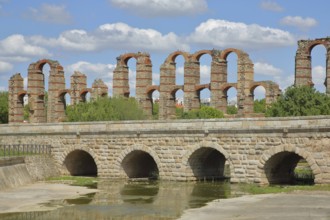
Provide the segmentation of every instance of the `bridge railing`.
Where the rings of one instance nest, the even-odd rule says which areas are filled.
[[[20,156],[33,155],[43,155],[50,154],[51,152],[51,146],[49,145],[28,144],[11,144],[9,145],[0,145],[0,157]]]

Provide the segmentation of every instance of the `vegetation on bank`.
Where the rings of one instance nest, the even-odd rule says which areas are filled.
[[[328,95],[319,92],[312,88],[308,86],[300,86],[298,87],[292,86],[287,88],[283,94],[266,110],[266,117],[278,117],[301,116],[324,115],[330,115],[330,98]]]
[[[323,185],[279,185],[261,186],[254,184],[238,184],[238,186],[239,190],[245,193],[252,194],[252,195],[261,194],[266,194],[283,193],[297,191],[330,191],[330,186],[329,184]]]
[[[1,125],[3,123],[8,123],[8,92],[0,92],[0,121]]]
[[[320,185],[278,185],[262,186],[255,184],[248,184],[240,183],[238,184],[232,184],[232,190],[241,192],[244,194],[249,194],[253,195],[260,194],[286,193],[296,191],[330,191],[330,184]],[[73,176],[60,176],[58,177],[52,177],[47,179],[46,181],[52,183],[60,183],[72,185],[77,186],[82,186],[95,188],[99,179],[95,177]]]
[[[188,111],[186,112],[183,111],[183,108],[178,108],[176,109],[176,113],[177,119],[203,119],[220,118],[224,118],[224,113],[212,107],[203,105],[200,109]]]
[[[97,184],[98,179],[95,177],[77,176],[61,176],[57,177],[51,177],[46,180],[47,182],[51,182],[62,183],[77,186],[83,186],[93,188],[95,188]]]
[[[265,117],[280,117],[301,116],[324,115],[330,115],[330,97],[326,94],[316,91],[316,89],[308,86],[290,86],[285,91],[275,102],[266,108],[265,99],[257,100],[254,101],[254,113],[265,113]],[[82,102],[76,105],[68,106],[66,109],[67,121],[71,122],[94,121],[108,121],[131,120],[143,120],[147,118],[142,109],[134,98],[116,97],[108,98],[107,96],[90,102]],[[210,106],[202,106],[201,109],[184,112],[182,108],[176,108],[176,119],[197,119],[220,118],[224,118],[224,113]],[[0,123],[8,123],[8,92],[0,92]],[[153,106],[152,119],[159,119],[159,103],[154,103]],[[238,110],[236,106],[232,105],[228,105],[226,110],[226,114],[231,115],[237,114]],[[29,105],[24,105],[24,120],[29,121]],[[47,103],[47,91],[45,94],[45,103]]]
[[[142,109],[134,98],[115,97],[111,98],[105,97],[104,98],[100,98],[95,101],[87,102],[83,102],[76,105],[68,106],[66,110],[67,121],[71,122],[94,121],[108,121],[131,120],[141,120],[146,119]]]

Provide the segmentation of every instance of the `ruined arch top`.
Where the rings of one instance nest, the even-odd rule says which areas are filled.
[[[327,52],[330,50],[330,39],[329,37],[327,38],[322,38],[311,40],[302,40],[298,41],[298,46],[297,53],[303,53],[311,55],[311,52],[315,46],[322,45],[325,47]]]
[[[51,70],[61,71],[65,70],[63,68],[58,61],[54,60],[47,59],[43,59],[41,60],[36,61],[38,62],[32,63],[30,64],[28,69],[30,70],[28,71],[42,71],[44,65],[47,64],[49,65]]]
[[[320,38],[312,40],[302,40],[298,41],[298,47],[296,52],[295,61],[295,79],[294,86],[308,86],[313,87],[314,85],[312,78],[312,70],[311,57],[311,53],[314,47],[318,45],[323,45],[328,53],[325,55],[326,69],[326,76],[324,79],[324,84],[326,88],[326,93],[330,95],[330,61],[329,63],[330,55],[330,37]]]
[[[123,54],[118,57],[117,58],[117,66],[126,66],[128,65],[128,61],[132,58],[134,58],[136,61],[137,62],[143,63],[147,65],[151,65],[150,55],[147,53],[137,52],[139,53],[127,53]]]
[[[221,53],[221,54],[220,58],[224,60],[227,60],[228,55],[232,53],[235,53],[236,54],[238,59],[240,59],[248,57],[248,54],[246,53],[242,50],[241,50],[234,48],[230,48],[223,50]]]
[[[186,63],[189,60],[190,54],[186,52],[182,51],[176,51],[172,53],[166,58],[164,63],[166,63],[170,64],[171,63],[175,63],[176,58],[180,55],[183,56],[183,57]]]

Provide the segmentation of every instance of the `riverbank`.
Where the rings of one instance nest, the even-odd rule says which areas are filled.
[[[47,207],[42,203],[46,203],[52,200],[59,200],[76,198],[86,194],[91,193],[99,191],[95,189],[90,189],[85,187],[66,185],[68,184],[49,183],[37,182],[39,183],[30,184],[28,185],[2,191],[0,191],[0,213],[26,212],[31,211],[40,211],[51,210],[59,207]]]
[[[226,220],[265,220],[263,219],[272,220],[284,219],[297,220],[323,220],[330,219],[330,192],[326,191],[294,191],[296,192],[273,194],[253,195],[249,195],[236,198],[214,200],[202,208],[186,210],[183,215],[178,219],[183,220],[197,220],[201,219],[208,220],[213,220],[217,219]]]

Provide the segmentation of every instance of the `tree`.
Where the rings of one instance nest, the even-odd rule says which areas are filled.
[[[158,119],[159,117],[159,103],[158,102],[155,102],[153,103],[152,116],[153,119]]]
[[[306,86],[298,86],[300,87],[291,86],[286,89],[285,93],[280,96],[277,101],[272,104],[266,111],[266,116],[271,117],[276,117],[299,116],[324,115],[330,115],[330,98],[325,94],[321,93],[317,91],[313,88]]]
[[[265,99],[260,99],[262,100],[255,100],[254,103],[254,112],[257,113],[265,113],[266,111],[266,104]]]
[[[232,115],[237,114],[238,110],[236,106],[234,105],[228,105],[227,108],[227,114],[228,114]]]
[[[183,119],[202,119],[219,118],[223,118],[224,116],[223,112],[220,111],[212,107],[208,106],[201,106],[201,108],[197,110],[193,110],[186,112],[183,113],[182,118]]]
[[[0,123],[8,123],[8,92],[0,92]]]
[[[24,105],[24,111],[23,118],[24,116],[24,121],[29,121],[30,117],[30,108],[29,104],[25,104],[27,105]]]
[[[92,102],[83,102],[76,105],[70,106],[66,108],[67,121],[75,122],[82,121],[107,121],[130,120],[141,120],[146,118],[142,110],[134,98],[129,98],[119,97],[109,98],[100,98]]]

